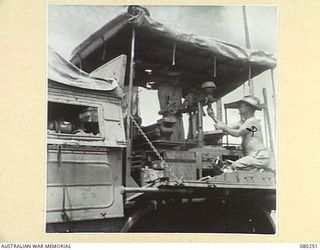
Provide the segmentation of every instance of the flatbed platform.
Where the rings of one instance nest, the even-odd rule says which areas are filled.
[[[202,188],[200,187],[206,188],[210,187],[215,188],[220,188],[253,189],[276,189],[276,176],[274,172],[270,171],[259,172],[251,171],[235,171],[237,172],[225,173],[217,176],[211,177],[203,178],[199,180],[184,180],[182,186],[187,187],[197,187]],[[170,181],[165,185],[169,187],[177,186],[176,182]]]

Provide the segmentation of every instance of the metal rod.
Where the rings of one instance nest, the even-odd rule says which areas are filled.
[[[130,69],[129,84],[128,95],[127,102],[128,100],[127,113],[127,118],[126,125],[127,125],[126,129],[127,141],[128,141],[127,145],[126,154],[126,165],[125,174],[124,185],[128,185],[131,174],[131,157],[132,145],[131,120],[130,118],[132,106],[132,99],[134,71],[134,67],[135,47],[135,29],[133,26],[132,33],[131,49],[130,64]]]
[[[214,68],[213,75],[215,79],[216,77],[216,56],[214,56],[213,60],[214,58]]]
[[[172,66],[176,65],[175,64],[176,54],[176,43],[174,43],[173,51],[172,62]]]
[[[224,108],[225,114],[225,123],[228,124],[227,113],[227,108],[226,107]],[[227,146],[229,146],[229,142],[228,135],[226,135],[226,140]]]
[[[184,189],[163,189],[148,187],[123,187],[122,192],[125,193],[175,193],[188,194],[189,192],[188,190]]]
[[[251,48],[249,33],[247,17],[246,8],[245,6],[242,6],[243,18],[245,34],[246,48],[249,49]],[[249,88],[249,93],[250,95],[254,95],[254,85],[252,80],[251,79],[251,65],[249,65],[249,78],[248,82]]]
[[[245,32],[246,48],[250,49],[251,48],[249,34],[247,19],[246,8],[245,6],[242,6],[243,16],[244,26]]]
[[[273,111],[274,113],[273,118],[275,126],[276,126],[277,122],[277,118],[276,107],[277,104],[276,91],[274,77],[274,72],[272,68],[271,70],[271,78],[272,82],[273,96],[272,94],[273,104],[274,109]],[[275,133],[275,139],[277,142],[277,136]]]
[[[272,83],[273,95],[272,95],[274,107],[274,113],[276,110],[276,92],[275,88],[274,75],[273,69],[271,69],[271,77]],[[275,121],[276,123],[276,118]]]
[[[197,137],[198,141],[198,146],[202,146],[203,140],[203,124],[202,115],[203,117],[202,110],[202,105],[200,101],[198,103],[198,139]]]
[[[139,194],[139,192],[134,194],[126,198],[126,203],[128,203],[132,200],[133,200],[138,197],[144,194],[140,192]],[[154,185],[153,183],[149,183],[145,185],[144,184],[143,188],[150,187]],[[122,194],[124,191],[125,190],[122,190]]]
[[[265,111],[266,111],[265,113],[268,126],[269,142],[270,148],[272,152],[274,152],[273,139],[272,134],[271,123],[269,114],[268,105],[267,96],[267,92],[266,88],[263,88],[262,90],[264,99],[265,107]]]
[[[221,122],[223,119],[223,115],[222,106],[222,102],[221,98],[216,101],[217,119],[218,118]],[[222,139],[221,139],[217,142],[220,144],[222,143]]]
[[[252,69],[251,65],[249,65],[248,80],[249,89],[249,93],[250,95],[254,95],[254,86],[252,78]]]
[[[47,187],[64,187],[62,188],[69,187],[89,187],[94,186],[92,187],[97,186],[111,186],[114,184],[110,182],[111,183],[87,183],[89,184],[85,183],[73,183],[65,184],[53,183],[49,183],[48,182]]]
[[[192,112],[189,112],[188,115],[189,115],[188,122],[189,123],[188,126],[189,124],[188,128],[188,132],[187,139],[194,139],[194,131],[193,120],[193,116]]]
[[[265,142],[267,147],[269,146],[268,139],[268,131],[267,133],[268,129],[266,114],[266,110],[264,109],[263,108],[264,121],[265,135]]]

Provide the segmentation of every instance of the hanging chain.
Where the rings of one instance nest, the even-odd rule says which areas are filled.
[[[175,182],[179,185],[181,185],[183,181],[183,179],[182,175],[180,179],[179,179],[160,154],[146,135],[142,129],[131,114],[129,114],[129,116],[133,122],[134,124],[138,129],[140,133],[144,138],[148,144],[151,148],[154,153],[155,153],[161,162],[163,166],[169,173],[174,179]]]

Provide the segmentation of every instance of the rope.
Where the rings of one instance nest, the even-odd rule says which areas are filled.
[[[139,22],[139,18],[141,18],[143,16],[144,12],[142,10],[138,8],[137,11],[139,12],[135,15],[131,15],[131,16],[128,21],[130,23],[135,23]]]

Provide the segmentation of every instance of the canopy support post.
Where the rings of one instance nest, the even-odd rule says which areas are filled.
[[[265,115],[267,122],[268,127],[269,143],[270,148],[272,152],[273,153],[274,153],[274,149],[272,133],[271,124],[269,113],[268,107],[267,92],[266,88],[263,88],[262,90],[263,94],[265,107],[264,108]]]
[[[275,113],[276,109],[276,93],[275,89],[274,74],[273,69],[271,69],[271,77],[272,83],[273,93],[272,98],[273,96],[274,111]]]
[[[264,121],[265,135],[265,141],[266,147],[269,147],[268,134],[268,126],[267,121],[265,108],[263,112],[264,116]]]
[[[251,46],[250,43],[249,33],[247,20],[246,7],[244,6],[242,6],[243,16],[244,26],[245,32],[246,46],[249,50]]]
[[[213,57],[214,66],[213,73],[213,77],[216,78],[216,69],[217,71],[216,66],[217,68],[216,61],[216,56]]]
[[[204,146],[203,145],[203,115],[202,111],[203,107],[200,101],[198,101],[198,133],[197,137],[198,143],[198,147]]]
[[[224,106],[225,116],[225,124],[228,124],[227,114],[227,110],[226,106]],[[229,139],[227,134],[226,136],[226,143],[228,147],[229,145]]]
[[[173,48],[172,62],[172,66],[175,66],[176,62],[176,43],[174,43]]]
[[[124,183],[125,181],[124,186],[128,186],[130,177],[131,175],[131,166],[132,160],[131,156],[132,150],[132,123],[130,118],[132,111],[132,100],[133,84],[134,72],[135,42],[135,29],[133,26],[132,31],[131,49],[130,64],[130,73],[129,80],[128,99],[127,97],[128,102],[126,122],[127,147],[126,152],[126,165]]]
[[[245,6],[242,6],[243,17],[245,33],[246,48],[249,49],[251,48],[250,41],[248,25],[247,19],[246,8]],[[249,89],[249,93],[250,95],[254,95],[254,90],[253,81],[251,79],[251,65],[249,65],[249,77],[248,81]],[[245,92],[245,87],[244,90]]]
[[[250,95],[254,95],[254,86],[252,78],[252,69],[250,64],[249,66],[249,74],[248,78],[249,92]]]
[[[221,98],[216,101],[217,119],[218,118],[221,122],[223,119],[222,100]],[[222,143],[222,139],[221,138],[218,142],[218,143]]]

